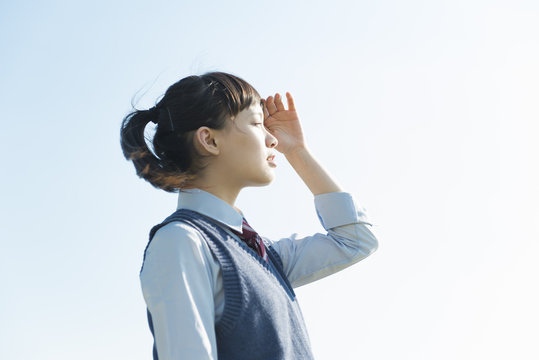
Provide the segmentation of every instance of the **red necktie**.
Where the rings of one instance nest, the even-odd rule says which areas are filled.
[[[267,263],[268,261],[266,252],[263,241],[256,231],[252,228],[250,226],[247,222],[243,217],[242,228],[243,234],[235,230],[231,230],[235,233],[250,247],[256,251]]]

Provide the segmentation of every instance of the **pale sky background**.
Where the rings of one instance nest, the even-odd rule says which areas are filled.
[[[378,252],[347,270],[297,290],[317,359],[448,359],[538,359],[539,315],[539,187],[539,1],[526,1],[276,1],[131,1],[1,1],[0,6],[0,106],[2,113],[1,239],[0,354],[1,359],[150,359],[152,342],[138,275],[150,228],[175,210],[177,195],[158,190],[136,177],[133,166],[123,158],[119,143],[119,125],[134,96],[140,108],[151,107],[168,86],[187,75],[219,70],[240,75],[265,95],[288,91],[294,95],[308,145],[316,157],[369,214],[380,244]],[[244,189],[237,202],[256,230],[269,238],[323,231],[315,214],[313,196],[279,152],[275,180],[270,186]]]

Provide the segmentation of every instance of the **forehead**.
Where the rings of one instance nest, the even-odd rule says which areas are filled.
[[[261,105],[257,103],[256,103],[241,111],[240,112],[237,116],[237,120],[240,121],[247,121],[251,120],[256,117],[260,117],[263,118],[263,110]]]

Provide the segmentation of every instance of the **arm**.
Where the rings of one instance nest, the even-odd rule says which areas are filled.
[[[287,159],[296,172],[302,179],[314,195],[316,195],[333,192],[343,192],[341,188],[325,169],[317,161],[306,147],[301,147],[290,153],[286,154]]]
[[[351,194],[344,192],[333,192],[314,196],[316,212],[321,223],[327,233],[318,233],[300,238],[296,232],[289,237],[273,242],[267,239],[280,256],[283,263],[284,271],[293,287],[298,287],[340,271],[356,263],[372,254],[378,248],[378,241],[372,230],[372,225],[369,220],[364,209],[356,204]]]
[[[364,210],[358,207],[349,193],[345,193],[337,183],[312,155],[306,146],[299,120],[291,94],[286,92],[288,111],[284,106],[280,95],[270,96],[264,102],[265,126],[278,140],[277,150],[284,154],[291,165],[314,195],[317,214],[327,234],[319,233],[299,239],[296,234],[278,241],[272,246],[280,255],[288,277],[294,287],[300,286],[339,271],[355,263],[368,256],[377,249],[378,243]]]
[[[173,222],[163,227],[156,233],[147,250],[143,268],[140,277],[144,298],[152,318],[155,340],[159,359],[167,360],[178,359],[217,359],[216,342],[214,330],[214,313],[213,280],[207,257],[208,252],[203,248],[205,244],[196,233],[186,225],[178,222]]]

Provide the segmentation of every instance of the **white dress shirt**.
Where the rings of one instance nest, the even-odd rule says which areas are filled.
[[[156,232],[146,251],[146,255],[140,278],[144,298],[152,317],[157,350],[160,360],[185,359],[217,359],[217,352],[214,325],[221,317],[224,307],[224,292],[220,265],[200,233],[184,223],[176,221],[165,225]],[[315,209],[321,223],[327,233],[318,233],[300,238],[297,233],[275,241],[260,235],[267,244],[271,244],[282,260],[285,273],[293,287],[298,287],[330,275],[364,259],[377,249],[378,243],[364,209],[358,206],[349,192],[332,192],[314,196]],[[200,189],[184,189],[179,192],[178,207],[192,210],[218,221],[231,236],[238,238],[230,229],[241,232],[243,215],[223,200],[210,193]]]

